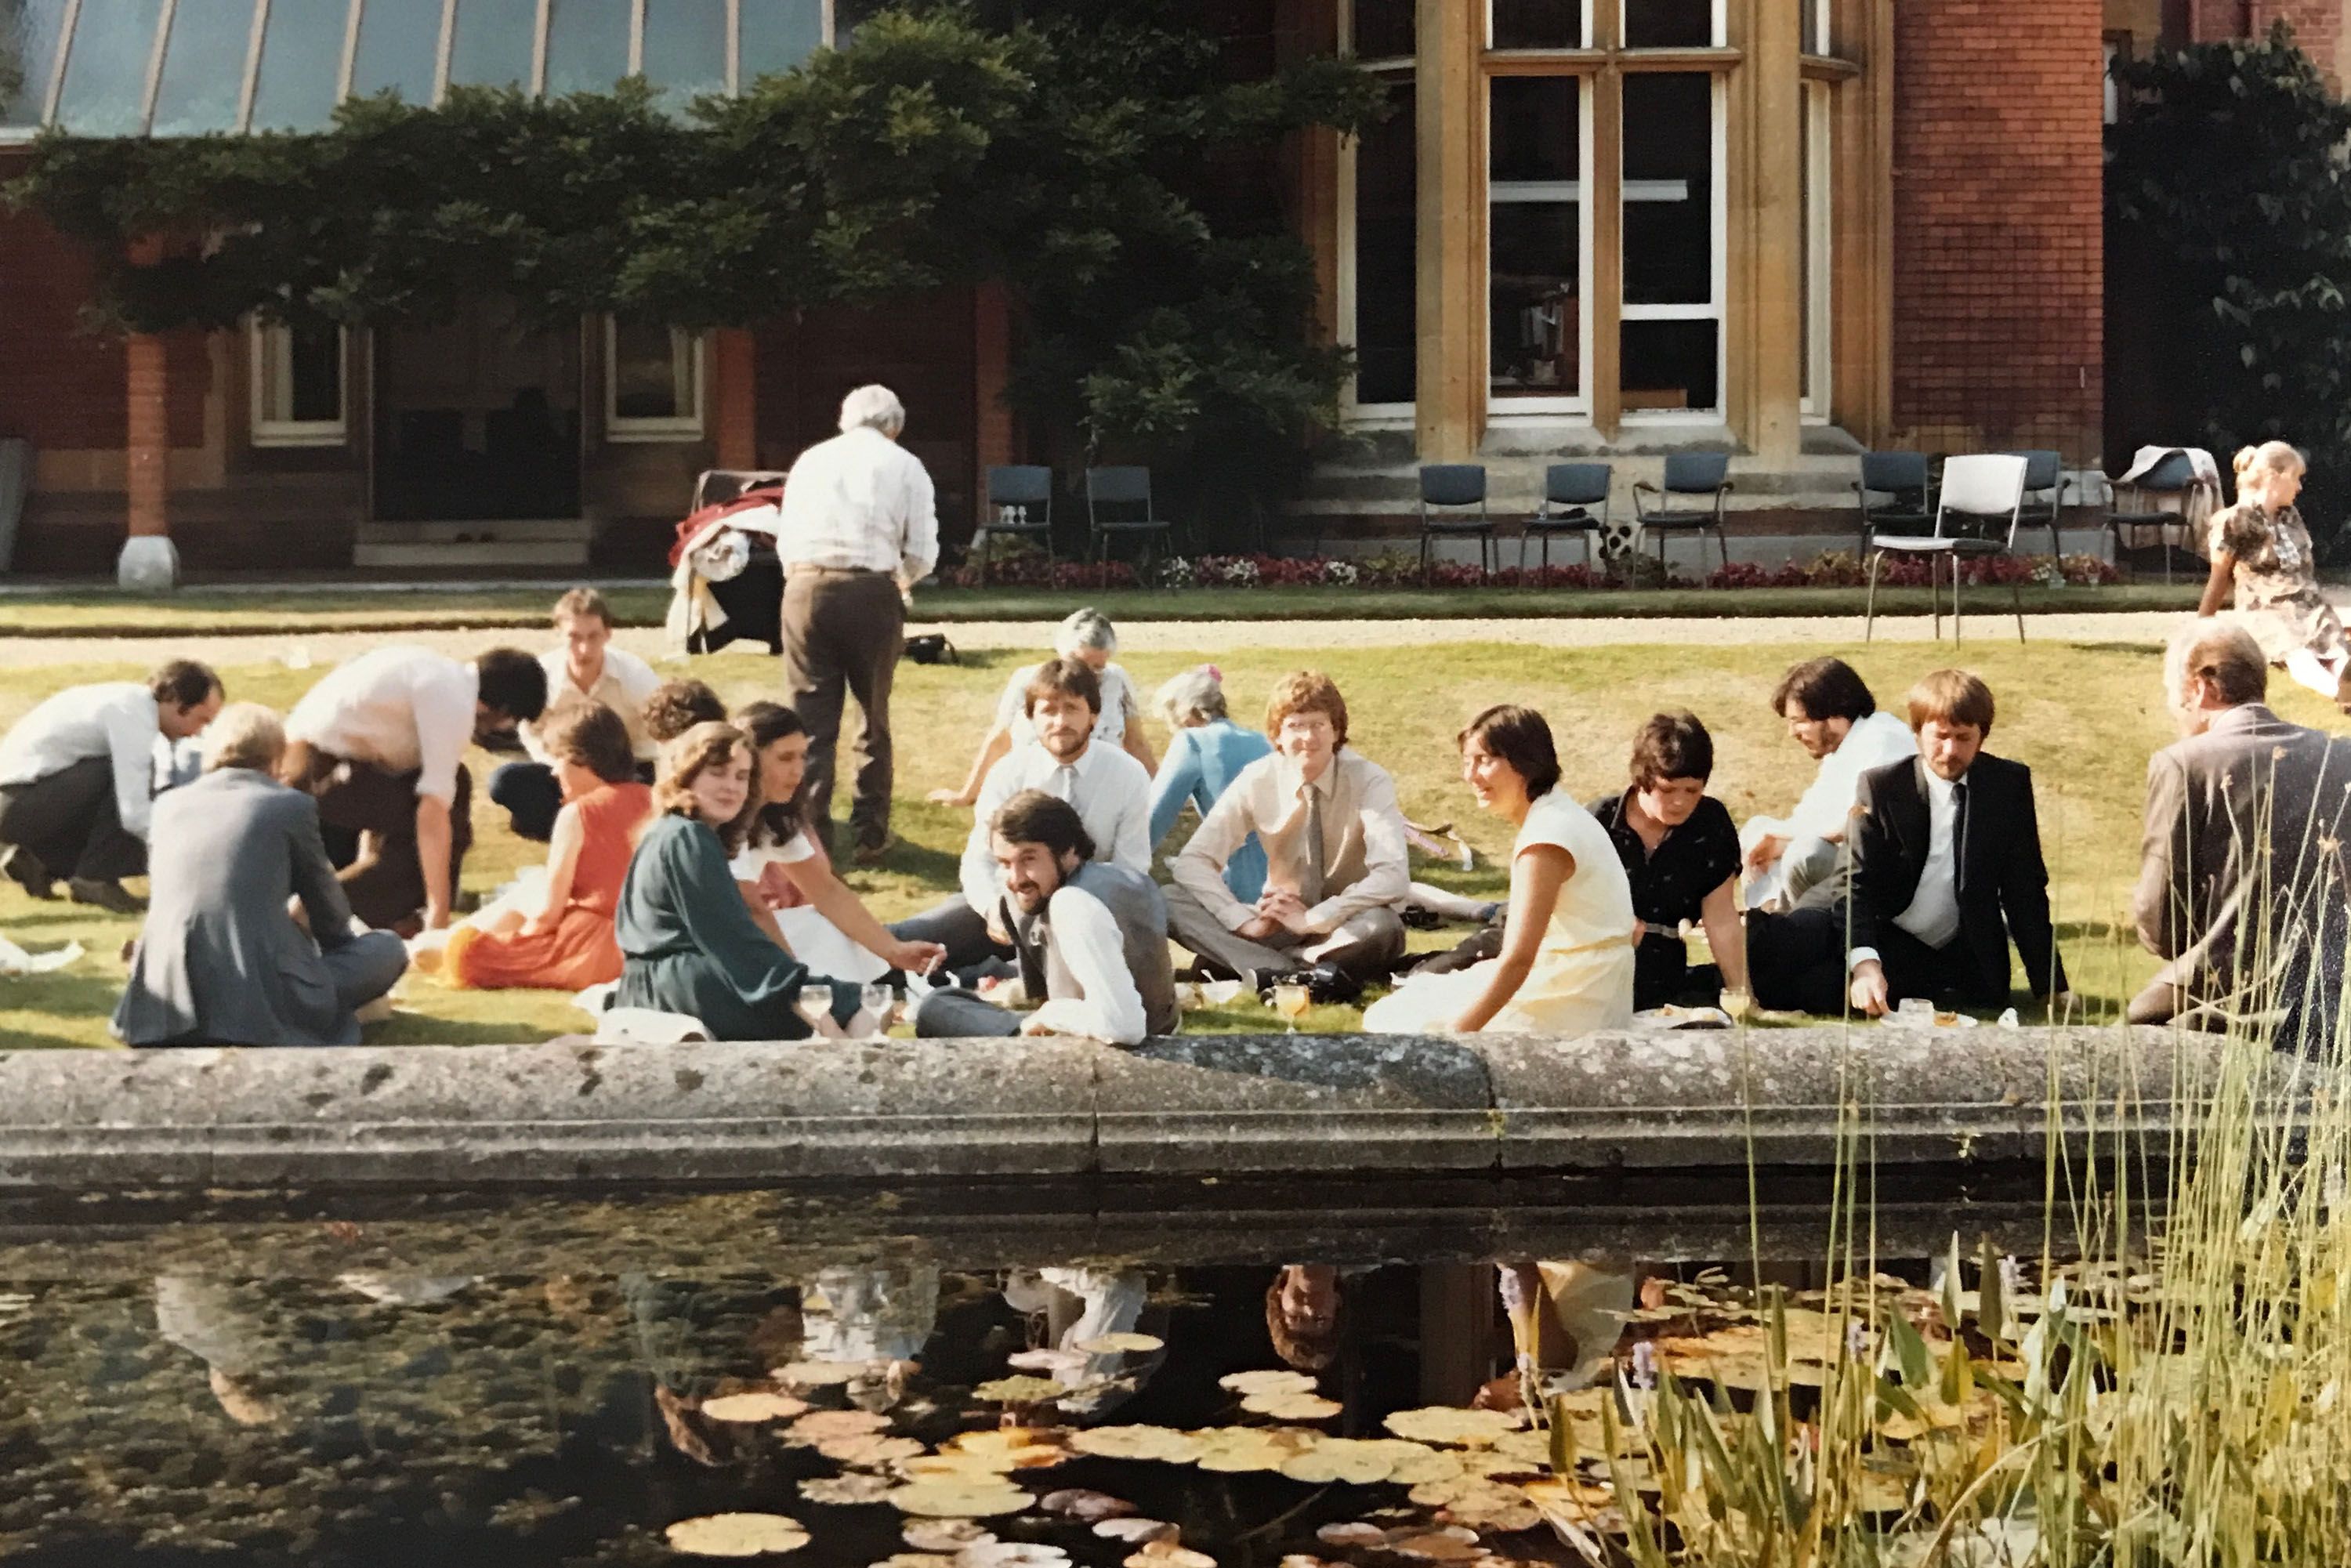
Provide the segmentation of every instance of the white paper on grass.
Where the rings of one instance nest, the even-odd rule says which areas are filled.
[[[77,942],[68,944],[65,947],[37,955],[30,953],[12,941],[0,936],[0,976],[26,976],[46,974],[63,969],[81,957],[86,950]]]

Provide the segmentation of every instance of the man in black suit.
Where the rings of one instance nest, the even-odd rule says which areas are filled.
[[[1994,697],[1980,678],[1948,669],[1926,676],[1910,693],[1907,704],[1919,755],[1865,771],[1858,784],[1849,903],[1843,907],[1800,909],[1776,923],[1788,930],[1752,958],[1758,998],[1767,1005],[1834,1014],[1848,1001],[1856,1012],[1880,1016],[1910,997],[1978,1009],[2005,1008],[2011,994],[2011,939],[2022,956],[2032,992],[2061,1014],[2070,999],[2065,971],[2054,942],[2030,768],[1982,751],[1994,719]]]

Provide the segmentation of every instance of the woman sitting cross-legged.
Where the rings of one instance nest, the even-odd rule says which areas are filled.
[[[1363,1027],[1371,1033],[1486,1032],[1573,1034],[1629,1024],[1634,1011],[1635,920],[1628,880],[1605,829],[1560,788],[1560,769],[1551,730],[1540,713],[1508,706],[1486,709],[1460,736],[1463,775],[1482,809],[1503,817],[1519,828],[1511,860],[1510,900],[1500,956],[1453,974],[1416,974],[1365,1011]]]
[[[704,723],[688,730],[666,746],[653,802],[661,814],[643,831],[623,883],[615,922],[624,967],[611,1004],[693,1017],[720,1040],[798,1040],[813,1032],[796,1007],[804,988],[830,989],[826,1016],[833,1026],[845,1026],[860,1008],[860,987],[812,973],[759,928],[744,901],[728,863],[744,841],[758,808],[751,745],[731,724]]]
[[[922,972],[936,945],[895,939],[834,873],[824,850],[806,826],[801,800],[810,742],[806,728],[793,709],[770,702],[755,702],[743,707],[733,719],[754,750],[760,803],[732,868],[756,922],[810,968],[843,979],[871,983],[896,967]]]
[[[437,966],[444,983],[465,988],[544,988],[572,991],[619,979],[623,961],[614,933],[614,912],[638,833],[653,811],[653,791],[636,778],[636,763],[627,726],[615,711],[597,705],[576,709],[540,737],[564,802],[553,821],[543,904],[532,914],[511,906],[458,926],[449,936]]]

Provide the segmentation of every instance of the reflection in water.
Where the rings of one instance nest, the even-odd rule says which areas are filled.
[[[1551,1441],[1528,1412],[1574,1388],[1574,1420],[1595,1423],[1627,1330],[1687,1368],[1703,1327],[1687,1307],[1639,1311],[1631,1263],[1521,1259],[1435,1264],[1249,1260],[1147,1265],[1107,1258],[1008,1257],[998,1268],[941,1267],[918,1242],[896,1241],[820,1265],[517,1276],[348,1272],[287,1280],[175,1269],[140,1284],[42,1284],[0,1322],[0,1554],[15,1563],[588,1564],[674,1561],[663,1532],[679,1521],[742,1511],[789,1516],[812,1538],[796,1561],[862,1568],[956,1532],[1061,1547],[1077,1564],[1118,1564],[1159,1524],[1228,1568],[1300,1553],[1348,1562],[1344,1542],[1443,1538],[1510,1562],[1572,1560],[1541,1513]],[[964,1513],[970,1527],[919,1522]]]

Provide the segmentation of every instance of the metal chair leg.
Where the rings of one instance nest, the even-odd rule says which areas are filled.
[[[2014,611],[2020,645],[2023,645],[2025,642],[2024,627],[2022,616],[2021,590],[2020,585],[2013,580],[2011,582],[2012,604]]]
[[[1961,580],[1961,562],[1955,552],[1950,560],[1951,579],[1952,613],[1955,651],[1959,645],[1963,636],[1960,603]]]
[[[1932,553],[1928,555],[1930,572],[1930,610],[1933,619],[1933,632],[1936,641],[1939,642],[1941,633],[1941,612],[1939,593],[1939,572],[1938,557]]]
[[[1870,553],[1868,559],[1865,608],[1865,643],[1870,643],[1874,636],[1875,600],[1880,569],[1884,559],[1884,551]]]

